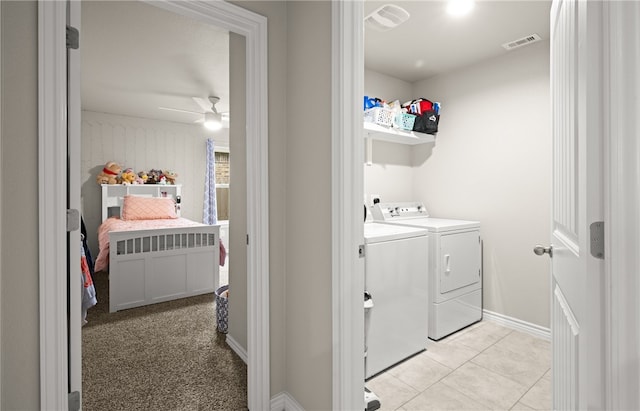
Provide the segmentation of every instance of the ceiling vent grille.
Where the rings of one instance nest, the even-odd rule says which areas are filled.
[[[395,5],[387,4],[377,9],[365,17],[364,21],[367,28],[382,32],[390,30],[409,19],[410,15],[407,11],[400,7]]]
[[[540,36],[536,34],[533,34],[528,36],[512,41],[502,44],[502,46],[507,50],[512,50],[523,46],[528,45],[541,40]]]

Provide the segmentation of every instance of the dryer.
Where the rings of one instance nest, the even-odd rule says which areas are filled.
[[[426,349],[428,334],[427,308],[428,304],[428,281],[424,273],[427,269],[428,259],[425,250],[428,244],[427,229],[376,223],[367,221],[364,225],[365,251],[365,291],[369,293],[371,300],[366,311],[365,338],[366,351],[365,364],[365,378],[369,378],[403,360]]]
[[[428,277],[429,291],[428,322],[428,337],[434,340],[438,340],[480,320],[482,316],[482,247],[480,233],[480,222],[474,221],[434,218],[430,217],[424,205],[417,202],[411,203],[379,203],[374,205],[372,212],[374,220],[390,224],[423,228],[427,230],[429,240],[427,251],[429,258],[428,270],[424,273]]]

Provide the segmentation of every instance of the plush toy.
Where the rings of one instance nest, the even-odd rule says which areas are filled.
[[[138,175],[136,173],[135,178],[133,184],[137,185],[141,185],[144,184],[144,180]]]
[[[148,176],[146,172],[144,171],[140,171],[138,174],[138,178],[140,182],[140,184],[146,184],[147,180],[148,180]]]
[[[115,162],[111,161],[107,162],[102,170],[97,176],[96,180],[98,184],[118,184],[121,171],[121,166]]]
[[[171,170],[164,170],[163,174],[166,179],[166,183],[171,185],[175,185],[176,179],[178,176],[178,174]]]
[[[162,175],[162,171],[158,169],[151,169],[148,173],[148,178],[146,184],[156,184],[160,182],[160,178]]]
[[[137,176],[133,170],[134,169],[128,168],[121,173],[120,179],[122,184],[127,185],[134,184]]]
[[[162,185],[166,185],[168,184],[167,181],[166,177],[163,175],[161,175],[159,181],[158,180],[157,184]]]

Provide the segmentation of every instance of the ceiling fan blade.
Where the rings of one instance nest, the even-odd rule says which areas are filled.
[[[158,107],[158,109],[170,111],[181,112],[193,114],[202,115],[202,113],[188,110],[184,110],[180,109],[165,107]]]
[[[201,107],[204,112],[213,112],[211,103],[209,100],[200,98],[198,97],[192,97],[195,102]]]

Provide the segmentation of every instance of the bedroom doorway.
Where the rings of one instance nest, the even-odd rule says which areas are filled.
[[[269,383],[268,282],[268,201],[266,192],[268,174],[267,163],[267,148],[266,35],[266,18],[221,1],[208,4],[153,2],[154,6],[223,28],[246,38],[246,93],[236,97],[246,100],[246,105],[254,115],[245,122],[247,167],[247,235],[253,240],[247,250],[247,294],[253,297],[247,300],[247,311],[248,403],[250,408],[261,409],[268,408],[270,401]],[[44,409],[66,409],[69,402],[66,391],[80,391],[78,365],[81,354],[76,340],[81,333],[75,322],[68,323],[65,314],[69,290],[54,287],[41,290],[41,367],[42,373],[41,402]],[[65,52],[64,35],[41,36],[39,73],[47,73],[41,84],[40,99],[44,126],[58,118],[57,113],[68,112],[62,103],[66,94],[66,84],[71,92],[79,90],[79,79],[72,75],[67,83],[63,56]],[[66,26],[66,6],[70,8],[71,24],[80,28],[79,2],[42,2],[40,6],[39,29],[41,33],[64,33]],[[64,210],[64,205],[49,202],[51,213],[44,216],[42,221],[41,240],[53,242],[62,235]],[[46,150],[45,142],[41,138],[40,152],[45,175],[66,175],[60,167],[68,155],[57,150]],[[52,193],[79,190],[79,183],[71,172],[70,188],[60,180],[49,186],[40,186],[41,209],[45,209],[44,199],[58,198]],[[60,122],[55,122],[56,127],[44,128],[51,131],[53,143],[65,148],[67,126],[59,127]],[[70,170],[76,170],[80,159],[77,152],[69,151]],[[77,102],[68,106],[70,122],[79,115],[80,107]],[[48,282],[60,274],[51,274],[51,269],[41,269],[41,281]],[[79,131],[69,124],[69,141],[79,143]],[[70,58],[69,71],[78,73],[80,62]],[[48,266],[49,258],[57,263],[55,256],[45,255],[41,262],[42,266]],[[66,329],[69,324],[69,342],[57,331]],[[236,292],[241,297],[243,289]]]
[[[228,398],[230,407],[246,406],[245,365],[230,358],[229,346],[242,352],[247,342],[238,339],[238,329],[230,329],[229,338],[235,338],[233,344],[225,344],[225,335],[217,334],[208,309],[216,298],[189,298],[190,304],[179,301],[114,313],[106,313],[106,301],[112,309],[121,304],[122,294],[116,280],[121,278],[112,259],[108,277],[103,265],[104,241],[98,248],[96,234],[105,217],[98,215],[101,194],[93,176],[103,164],[113,160],[120,164],[123,171],[132,167],[135,174],[173,171],[177,175],[175,183],[181,186],[180,217],[199,222],[213,223],[213,214],[227,222],[219,222],[221,236],[228,230],[228,212],[230,134],[234,133],[234,151],[241,136],[235,120],[230,128],[230,57],[229,32],[216,26],[142,2],[82,2],[82,35],[82,151],[81,166],[83,214],[94,256],[99,251],[94,282],[98,295],[98,306],[89,309],[82,335],[83,407],[93,409],[105,404],[117,408],[111,401],[127,390],[121,382],[130,379],[152,381],[159,375],[165,375],[151,387],[141,383],[136,393],[147,391],[158,392],[151,401],[162,401],[165,406],[191,406],[189,397],[181,392],[197,392],[198,400],[213,403],[213,395]],[[183,285],[174,276],[164,277],[155,268],[151,286],[151,277],[145,276],[145,301],[151,288],[165,289],[164,294],[178,292]],[[215,110],[223,115],[223,128],[211,131],[201,121],[209,96],[217,96]],[[212,286],[214,290],[228,283],[228,269],[231,264],[236,277],[246,275],[246,263],[231,260],[231,255],[218,271],[221,282]],[[152,361],[156,354],[145,357],[148,351],[134,348],[138,344],[162,354],[165,359],[144,379],[145,367],[133,365]],[[225,384],[216,384],[214,375],[206,371],[208,363],[231,370]],[[110,361],[101,361],[96,349],[89,347],[103,347],[101,357],[118,358],[132,365],[124,369]],[[234,212],[236,227],[247,227],[244,213]],[[217,207],[205,187],[213,181],[216,187]],[[237,187],[246,187],[246,177],[236,169]],[[192,274],[188,274],[187,286],[202,282]],[[132,407],[137,407],[140,396],[135,394],[129,401]],[[201,378],[198,384],[179,384],[193,379],[197,374]],[[186,356],[193,358],[187,367],[178,359]],[[137,342],[123,336],[132,332],[139,336]],[[247,284],[243,281],[235,281],[232,292],[237,296],[237,284]],[[123,355],[128,351],[139,352],[133,359]],[[234,257],[246,257],[246,250],[240,249]],[[173,335],[191,335],[187,340],[173,338]],[[235,319],[235,306],[231,305],[229,317]],[[225,234],[225,249],[229,250],[229,236]],[[215,175],[208,166],[215,160]],[[162,399],[164,392],[175,394]],[[146,333],[137,333],[137,329],[147,329]],[[144,327],[145,322],[159,327]],[[163,264],[170,264],[167,255]],[[236,248],[243,248],[236,240]],[[233,235],[244,237],[244,232]]]

